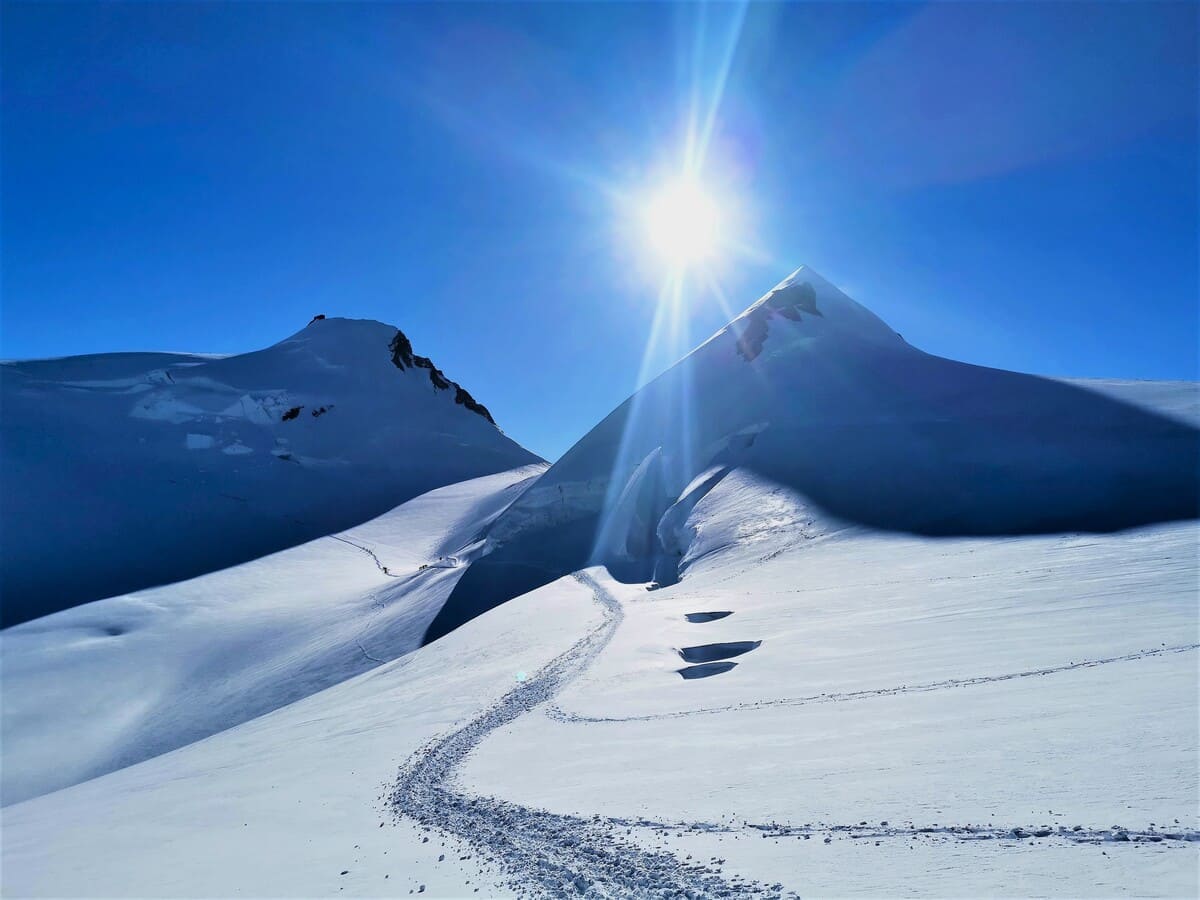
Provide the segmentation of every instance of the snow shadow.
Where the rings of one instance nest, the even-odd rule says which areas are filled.
[[[757,649],[763,641],[739,641],[707,644],[683,648],[677,651],[680,657],[690,663],[706,663],[741,655]]]
[[[446,602],[428,627],[422,644],[428,644],[498,605],[587,566],[598,515],[553,527],[528,529],[470,565],[458,581]],[[628,577],[643,573],[623,572]]]
[[[729,671],[739,665],[735,662],[725,661],[694,665],[676,670],[685,680],[699,679],[721,674]]]
[[[604,564],[618,581],[673,584],[694,534],[688,523],[693,509],[733,470],[752,472],[763,480],[791,490],[826,521],[933,537],[1030,535],[1079,532],[1102,533],[1197,517],[1200,510],[1200,431],[1185,421],[1157,412],[1151,406],[1195,409],[1178,384],[1093,385],[972,366],[925,354],[905,345],[883,347],[847,341],[778,357],[766,351],[751,362],[719,348],[683,361],[613,412],[509,507],[493,526],[494,550],[471,566],[428,631],[428,642],[513,596],[503,569],[518,564],[531,576],[518,586],[527,591],[590,564]]]
[[[1051,379],[960,364],[919,353],[907,353],[902,360],[879,354],[856,362],[855,371],[842,374],[847,403],[862,394],[862,413],[831,415],[819,428],[806,416],[793,416],[764,433],[745,465],[766,478],[792,488],[827,513],[842,520],[881,529],[935,536],[1029,535],[1076,531],[1105,533],[1161,522],[1196,518],[1200,504],[1200,433],[1190,425],[1091,389]],[[881,398],[896,403],[890,423]]]
[[[690,623],[705,623],[721,619],[732,614],[730,611],[709,611],[707,612],[698,612],[685,614],[686,620]]]

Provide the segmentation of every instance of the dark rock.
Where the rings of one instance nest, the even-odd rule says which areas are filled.
[[[395,366],[403,370],[413,366],[411,341],[398,329],[388,348],[392,351],[392,360]]]
[[[798,323],[802,321],[801,312],[824,317],[816,305],[816,293],[811,283],[805,282],[798,284],[793,284],[772,292],[763,304],[755,307],[748,313],[738,333],[737,350],[748,362],[758,356],[769,333],[769,321],[775,314]]]
[[[765,307],[757,307],[748,313],[738,335],[737,346],[738,353],[750,362],[760,354],[769,331],[768,324],[769,310]]]
[[[460,386],[455,384],[456,393],[455,402],[480,415],[487,419],[490,423],[495,424],[494,420],[486,407],[479,403],[472,397],[470,393]]]
[[[426,369],[429,378],[435,389],[440,390],[455,389],[455,402],[473,412],[485,418],[490,424],[496,424],[488,410],[471,396],[464,388],[447,378],[441,370],[437,368],[429,358],[413,354],[411,341],[398,329],[396,334],[389,345],[394,365],[403,370],[410,368]]]
[[[303,406],[297,406],[291,408],[282,414],[281,419],[283,421],[288,421],[296,419],[303,408]]]

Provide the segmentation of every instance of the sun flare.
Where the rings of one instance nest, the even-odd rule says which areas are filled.
[[[650,248],[658,258],[675,268],[685,268],[710,260],[718,248],[720,236],[720,212],[716,200],[698,181],[688,178],[680,178],[665,185],[652,194],[644,207],[642,221],[645,238]]]

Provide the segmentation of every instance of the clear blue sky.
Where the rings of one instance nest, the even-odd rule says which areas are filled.
[[[635,388],[658,288],[632,260],[610,196],[646,183],[678,157],[689,109],[717,105],[709,159],[738,201],[753,256],[722,266],[720,284],[738,311],[802,262],[813,266],[925,350],[977,363],[1046,374],[1181,379],[1198,378],[1197,7],[1194,3],[699,6],[588,4],[3,4],[3,289],[1,353],[9,359],[141,348],[239,352],[275,343],[319,313],[380,319],[403,327],[417,347],[489,406],[509,435],[553,459]],[[687,292],[687,344],[724,325],[720,303],[699,287]],[[649,375],[669,364],[674,347],[650,354]]]

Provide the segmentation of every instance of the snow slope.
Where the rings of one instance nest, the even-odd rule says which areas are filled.
[[[1110,384],[1059,380],[973,366],[924,354],[907,344],[874,315],[806,267],[798,270],[681,362],[631,397],[572,448],[490,528],[487,556],[466,574],[427,635],[434,640],[479,612],[591,562],[605,564],[621,580],[672,582],[699,552],[684,524],[692,507],[732,471],[744,470],[794,490],[807,500],[806,534],[816,535],[850,526],[940,536],[1040,534],[1068,531],[1104,532],[1170,520],[1195,518],[1200,501],[1200,434],[1195,425],[1195,384]]]
[[[226,358],[167,353],[128,353],[6,363],[0,367],[0,502],[3,623],[9,625],[92,600],[198,575],[261,556],[364,521],[432,488],[538,461],[495,428],[488,411],[423,357],[415,356],[402,332],[374,321],[321,318],[286,340],[264,350]],[[79,522],[104,523],[98,528],[79,528]]]
[[[288,683],[310,658],[345,676],[330,660],[363,635],[357,665],[405,651],[431,617],[424,647],[226,730],[81,783],[4,808],[0,891],[13,896],[592,896],[596,897],[1001,896],[1196,896],[1200,866],[1200,610],[1195,448],[1200,405],[1195,384],[1058,381],[985,370],[923,355],[815,274],[803,270],[605,420],[536,481],[525,471],[483,482],[428,495],[420,517],[401,506],[377,543],[349,535],[389,567],[451,557],[464,564],[429,587],[397,581],[386,623],[336,628],[383,574],[360,548],[341,546],[368,570],[323,612],[322,588],[293,599],[301,559],[332,577],[334,548],[324,541],[264,560],[257,592],[276,618],[258,633],[226,603],[207,626],[211,644],[244,648],[311,604],[311,641],[283,637],[265,682],[255,665],[231,664],[235,685],[224,700],[218,672],[192,679],[201,696],[180,692],[174,706],[187,710]],[[30,710],[105,676],[97,655],[73,674],[49,654],[71,653],[64,626],[47,646],[28,645]],[[28,752],[76,739],[71,706],[31,736]],[[132,673],[170,651],[148,639],[120,663]],[[6,631],[36,641],[38,626],[107,608],[103,602]],[[238,650],[213,652],[214,665],[229,667]],[[106,750],[96,741],[72,765]]]
[[[692,568],[679,584],[658,591],[617,583],[596,568],[514,599],[403,658],[238,727],[129,768],[3,810],[3,891],[12,896],[408,896],[561,896],[881,896],[1194,896],[1198,888],[1196,525],[1188,522],[1114,534],[949,539],[881,534],[800,541],[786,528],[749,536]],[[712,527],[735,528],[746,504],[801,507],[802,500],[786,489],[739,477],[725,480],[693,512]],[[763,642],[720,676],[683,680],[679,649],[744,639]],[[722,610],[732,614],[710,622],[688,622],[686,614]]]
[[[103,774],[200,739],[305,697],[413,650],[460,574],[463,560],[453,555],[545,468],[535,465],[434,490],[364,525],[247,563],[180,583],[83,605],[0,632],[0,667],[5,691],[0,720],[4,751],[0,799],[9,804]]]

